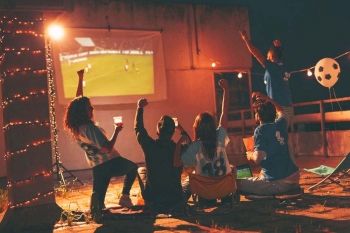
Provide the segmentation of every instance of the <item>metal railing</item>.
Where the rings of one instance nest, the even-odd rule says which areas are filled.
[[[326,100],[313,101],[293,104],[294,109],[301,107],[314,106],[318,106],[318,110],[316,113],[298,114],[294,115],[291,124],[293,130],[295,124],[308,123],[320,123],[320,130],[322,137],[322,142],[323,152],[325,156],[328,156],[328,145],[326,133],[326,123],[337,122],[350,122],[350,110],[326,111],[325,106],[327,104],[333,104],[339,102],[350,102],[350,97],[346,97],[342,98]],[[242,109],[242,110],[229,111],[229,116],[233,116],[233,118],[237,118],[238,115],[238,120],[230,120],[228,124],[229,132],[235,132],[234,134],[242,135],[242,137],[246,137],[249,131],[251,135],[252,129],[256,128],[256,123],[254,118],[254,114],[252,109]]]

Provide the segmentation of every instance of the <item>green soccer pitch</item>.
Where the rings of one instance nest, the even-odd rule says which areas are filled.
[[[153,55],[132,55],[110,54],[104,55],[95,55],[87,56],[87,60],[73,63],[74,62],[63,61],[61,64],[61,70],[63,81],[64,94],[65,98],[74,98],[77,90],[78,80],[77,71],[86,67],[92,66],[88,71],[85,70],[84,78],[85,84],[84,91],[84,95],[89,97],[98,96],[114,96],[139,95],[154,94],[154,88]]]

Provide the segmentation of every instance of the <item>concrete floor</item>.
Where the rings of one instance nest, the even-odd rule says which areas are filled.
[[[277,232],[286,233],[291,232],[296,233],[307,232],[350,232],[350,179],[345,181],[346,190],[334,184],[311,193],[305,190],[320,179],[315,175],[302,171],[301,176],[301,184],[306,193],[300,198],[288,201],[274,200],[252,201],[244,199],[232,209],[225,207],[216,207],[203,210],[185,217],[175,217],[159,216],[155,218],[148,215],[143,215],[137,211],[131,212],[118,208],[118,201],[121,191],[122,184],[120,179],[113,180],[108,190],[106,198],[106,206],[111,209],[112,215],[102,224],[90,223],[75,221],[69,227],[66,221],[59,222],[54,227],[53,232],[57,233],[80,232],[96,232],[100,233],[109,232],[245,232],[249,233],[256,232]],[[84,186],[74,185],[66,192],[57,192],[56,201],[64,210],[83,212],[89,210],[89,201],[91,193],[90,171],[76,173],[84,182]],[[338,157],[327,158],[310,156],[308,157],[298,157],[297,162],[301,169],[316,167],[320,165],[336,166],[342,158]],[[131,192],[132,199],[136,203],[138,199],[139,188],[135,184]]]

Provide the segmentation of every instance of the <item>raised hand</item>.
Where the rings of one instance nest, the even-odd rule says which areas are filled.
[[[79,78],[83,78],[84,74],[84,69],[80,69],[82,70],[77,71],[77,73],[79,77]]]
[[[117,123],[119,124],[115,124],[115,132],[118,133],[123,129],[123,123]]]
[[[139,99],[137,106],[138,104],[138,108],[143,108],[148,105],[148,102],[146,98],[143,98]]]

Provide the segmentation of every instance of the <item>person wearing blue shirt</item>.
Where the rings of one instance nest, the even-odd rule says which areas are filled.
[[[248,37],[247,33],[244,31],[240,31],[241,37],[248,49],[251,54],[256,58],[259,63],[265,70],[264,78],[264,82],[266,86],[266,92],[269,97],[278,104],[280,105],[284,113],[284,117],[287,121],[287,128],[292,123],[294,112],[292,105],[292,101],[291,94],[288,82],[288,78],[285,71],[284,62],[283,64],[282,47],[280,40],[274,40],[269,50],[268,50],[266,58],[262,55],[259,49],[254,46]],[[290,151],[290,155],[294,163],[295,163],[294,155],[291,149]]]
[[[259,176],[245,179],[240,179],[237,181],[239,192],[260,195],[274,195],[284,193],[299,188],[299,169],[292,160],[289,153],[288,142],[287,122],[283,114],[283,110],[279,104],[260,93],[254,93],[253,96],[255,107],[255,118],[260,124],[254,131],[254,152],[247,152],[247,158],[252,161],[261,166],[261,172]],[[276,119],[276,115],[280,116]]]

